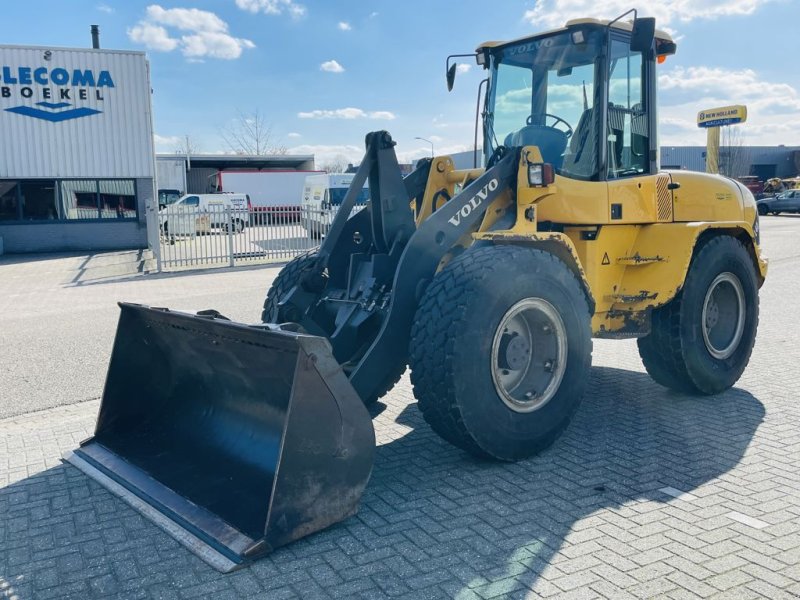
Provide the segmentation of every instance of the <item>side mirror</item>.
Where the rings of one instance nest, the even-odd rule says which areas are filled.
[[[452,91],[454,83],[454,80],[456,75],[457,63],[454,62],[447,70],[446,74],[447,86],[448,91]]]
[[[655,18],[651,17],[642,17],[640,18],[635,18],[632,29],[631,40],[631,51],[646,53],[651,49],[655,36]]]

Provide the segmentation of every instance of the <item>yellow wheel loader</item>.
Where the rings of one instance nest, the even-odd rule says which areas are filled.
[[[235,324],[213,310],[192,314],[124,303],[95,434],[68,459],[142,511],[215,566],[225,571],[354,514],[373,465],[374,435],[367,407],[394,386],[407,366],[424,420],[444,439],[474,455],[506,461],[521,460],[547,448],[567,426],[584,393],[591,363],[592,338],[636,338],[645,367],[657,383],[686,394],[718,394],[740,378],[753,348],[758,319],[758,292],[768,268],[759,248],[758,216],[753,196],[743,185],[718,175],[659,171],[656,110],[657,65],[675,52],[676,44],[649,19],[576,20],[559,29],[509,42],[485,42],[472,56],[488,75],[481,87],[484,167],[458,170],[447,156],[424,160],[403,179],[389,133],[381,131],[366,135],[366,154],[322,245],[285,265],[266,295],[261,325]],[[371,197],[364,211],[352,211],[365,182]],[[446,82],[452,87],[457,65],[449,57]]]

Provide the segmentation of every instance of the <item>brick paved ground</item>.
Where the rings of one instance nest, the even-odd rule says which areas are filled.
[[[0,420],[0,595],[23,598],[89,597],[172,598],[261,596],[271,598],[353,597],[464,598],[523,597],[591,598],[662,597],[790,598],[800,596],[800,390],[797,301],[800,296],[800,219],[772,218],[764,222],[765,243],[773,259],[770,280],[762,292],[762,316],[758,342],[750,367],[736,388],[716,398],[691,398],[665,391],[644,374],[633,342],[597,341],[589,393],[567,433],[542,456],[510,466],[473,460],[433,435],[418,415],[407,379],[385,398],[375,422],[379,445],[374,471],[358,515],[342,524],[294,544],[234,574],[220,575],[80,472],[59,462],[59,455],[90,434],[98,404],[95,400]]]

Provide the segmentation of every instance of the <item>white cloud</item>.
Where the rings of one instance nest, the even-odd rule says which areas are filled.
[[[301,137],[303,136],[299,133],[295,132],[291,132],[287,134],[287,137],[296,139]]]
[[[340,21],[338,24],[338,29],[342,30],[343,31],[350,31],[352,28],[349,22]]]
[[[133,42],[145,45],[148,49],[166,52],[174,50],[179,44],[178,40],[170,37],[168,32],[164,27],[143,21],[140,21],[137,25],[127,30],[128,37]]]
[[[166,153],[175,152],[177,148],[181,147],[185,140],[180,136],[163,136],[158,134],[154,134],[155,151],[159,153]]]
[[[314,144],[301,144],[288,148],[288,154],[313,154],[315,158],[315,163],[318,167],[337,160],[341,157],[345,157],[350,163],[358,165],[364,157],[365,149],[363,145],[348,144],[336,145]],[[406,149],[400,143],[397,148],[397,156],[400,163],[412,163],[421,158],[430,156],[431,149],[429,144],[415,140],[412,148]],[[437,155],[445,155],[474,149],[471,144],[458,144],[438,139],[432,141],[436,142],[435,151]]]
[[[288,148],[288,154],[314,155],[317,167],[333,161],[342,156],[346,157],[348,161],[354,164],[358,164],[362,159],[365,151],[363,146],[351,145],[325,145],[303,144]]]
[[[255,44],[251,40],[235,38],[226,33],[212,32],[199,32],[191,35],[183,36],[181,40],[183,46],[182,51],[187,58],[209,57],[229,60],[238,58],[245,48],[254,48]]]
[[[105,13],[110,14],[114,13],[114,9],[110,6],[106,4],[100,4],[96,6],[97,10]]]
[[[456,69],[458,74],[459,73],[466,73],[470,71],[472,65],[468,63],[458,63]]]
[[[181,8],[165,9],[159,5],[149,5],[146,10],[146,17],[127,31],[128,35],[133,42],[145,45],[148,49],[167,52],[180,48],[182,53],[191,62],[201,62],[203,57],[217,58],[230,60],[238,58],[245,49],[254,48],[255,44],[249,40],[232,36],[228,30],[228,24],[212,12],[196,9],[187,9]],[[170,36],[167,26],[185,32],[179,38]]]
[[[714,19],[727,16],[740,16],[752,14],[763,5],[773,0],[653,0],[643,5],[639,15],[654,16],[657,20],[657,27],[661,28],[677,22],[688,22],[698,19]],[[631,8],[630,0],[609,0],[599,3],[594,0],[538,0],[533,9],[526,10],[523,19],[533,25],[548,27],[562,27],[569,19],[582,18],[589,16],[613,19]]]
[[[376,18],[379,14],[377,11],[374,11],[370,13],[369,16],[370,19]]]
[[[415,141],[418,146],[409,150],[402,150],[397,151],[397,155],[399,163],[413,163],[421,158],[430,157],[431,153],[431,149],[430,145],[424,142]],[[442,140],[436,141],[431,138],[430,139],[435,142],[434,152],[436,156],[450,155],[471,150],[473,150],[473,146],[469,144],[448,143],[442,144]],[[480,150],[479,152],[479,162],[480,160]]]
[[[240,9],[245,10],[254,14],[260,12],[271,15],[279,15],[285,13],[289,14],[292,18],[298,19],[306,15],[307,11],[306,7],[291,0],[236,0],[236,4]]]
[[[328,60],[330,61],[323,62],[320,66],[320,70],[333,73],[341,73],[345,71],[344,67],[339,63],[335,60]]]
[[[745,104],[748,108],[748,121],[741,127],[748,144],[789,144],[800,136],[800,120],[796,117],[800,112],[800,92],[785,82],[771,82],[761,79],[757,73],[750,69],[733,70],[704,66],[688,67],[677,67],[662,73],[659,77],[660,102],[661,106],[659,118],[662,135],[662,143],[670,145],[705,144],[705,132],[696,126],[696,114],[701,110],[734,104]]]
[[[389,111],[376,111],[368,112],[358,108],[349,107],[340,109],[328,110],[323,110],[319,109],[306,112],[299,112],[298,117],[302,119],[357,119],[364,118],[380,120],[392,120],[396,118],[395,114]]]
[[[163,25],[190,31],[226,32],[228,28],[227,24],[215,14],[211,12],[197,9],[185,9],[181,8],[165,9],[158,5],[149,5],[146,10],[146,18],[150,21]]]
[[[369,119],[389,120],[393,120],[397,117],[395,114],[389,111],[373,111],[368,114]]]

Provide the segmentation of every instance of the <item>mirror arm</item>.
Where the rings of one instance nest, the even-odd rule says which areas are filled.
[[[471,53],[469,54],[455,54],[447,56],[446,63],[446,77],[448,85],[448,91],[451,91],[453,83],[455,76],[455,72],[456,62],[451,67],[451,59],[455,58],[466,57],[472,57],[477,61],[477,53]],[[450,72],[452,67],[453,71],[451,76]]]

